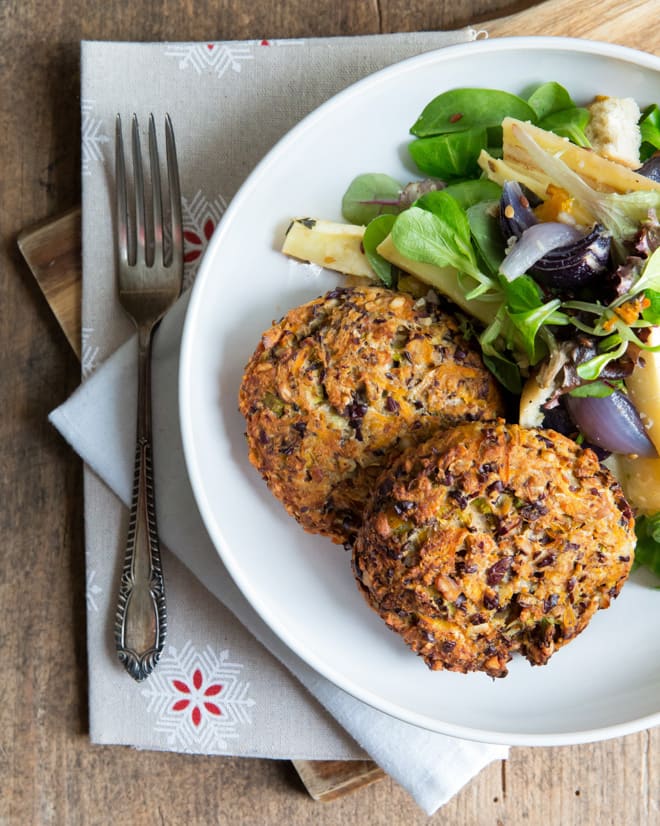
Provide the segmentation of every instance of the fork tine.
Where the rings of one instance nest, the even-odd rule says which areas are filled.
[[[166,113],[165,122],[166,152],[167,157],[168,185],[170,206],[172,241],[172,252],[171,263],[176,267],[181,267],[183,260],[183,237],[181,199],[180,185],[174,132],[170,116]]]
[[[139,130],[137,117],[134,113],[132,120],[132,148],[135,189],[136,219],[135,223],[136,233],[135,262],[147,261],[146,214],[144,190],[144,180],[141,151]]]
[[[126,263],[129,258],[128,215],[128,209],[126,185],[126,175],[121,118],[118,113],[116,117],[115,142],[115,163],[116,185],[117,248],[120,262]]]
[[[165,264],[165,253],[163,239],[162,194],[158,150],[155,123],[153,114],[149,115],[149,150],[152,188],[153,220],[153,249],[148,264],[156,264],[156,258],[160,254],[160,263]]]

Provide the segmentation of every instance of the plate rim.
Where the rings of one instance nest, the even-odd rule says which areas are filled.
[[[385,81],[389,75],[410,71],[427,63],[443,62],[474,51],[497,52],[523,48],[577,52],[621,60],[660,73],[660,58],[651,53],[616,44],[579,38],[546,36],[511,36],[491,39],[481,39],[430,50],[394,63],[358,80],[325,101],[304,117],[275,143],[248,175],[227,207],[208,244],[191,290],[181,338],[178,382],[179,420],[186,469],[199,512],[212,544],[234,582],[251,607],[287,648],[332,684],[371,707],[397,719],[429,731],[473,741],[504,745],[529,746],[558,746],[601,741],[641,731],[660,724],[660,711],[610,725],[567,732],[524,732],[510,733],[461,725],[430,718],[373,695],[322,662],[312,651],[302,650],[261,603],[249,584],[233,564],[233,554],[226,544],[212,511],[211,503],[201,483],[191,426],[190,383],[195,321],[202,304],[203,289],[215,250],[232,226],[234,218],[288,142],[295,139],[332,109],[367,87]]]

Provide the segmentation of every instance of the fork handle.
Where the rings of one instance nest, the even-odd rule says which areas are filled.
[[[130,675],[137,681],[145,679],[154,669],[163,650],[167,626],[165,594],[156,517],[152,460],[151,397],[151,329],[138,327],[138,412],[134,480],[125,557],[120,584],[115,625],[115,639],[118,656]]]

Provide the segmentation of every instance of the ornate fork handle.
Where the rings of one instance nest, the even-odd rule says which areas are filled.
[[[135,473],[125,559],[120,584],[115,623],[115,640],[118,656],[131,676],[139,681],[148,677],[158,662],[164,645],[167,622],[164,586],[157,527],[152,459],[151,388],[151,344],[153,330],[180,295],[183,278],[183,240],[180,186],[173,129],[169,115],[165,116],[165,131],[168,207],[164,208],[155,120],[150,114],[148,132],[149,176],[144,176],[138,119],[133,114],[132,129],[133,188],[129,185],[124,153],[121,119],[118,114],[116,122],[116,227],[118,298],[123,308],[136,325],[138,342],[138,398]],[[129,209],[129,192],[133,201],[133,209]]]
[[[141,324],[138,328],[138,413],[134,480],[126,552],[120,586],[115,626],[116,645],[119,658],[133,678],[140,681],[146,678],[156,666],[163,649],[167,625],[166,604],[156,517],[152,460],[151,389],[150,357],[151,353],[152,328]]]

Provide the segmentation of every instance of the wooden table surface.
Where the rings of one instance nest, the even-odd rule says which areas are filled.
[[[534,7],[534,15],[486,26],[490,34],[567,34],[611,40],[656,53],[660,50],[657,0],[653,3],[549,0],[541,4],[485,0],[446,3],[439,0],[318,0],[195,0],[130,3],[83,0],[1,0],[0,5],[0,229],[2,233],[0,276],[0,398],[2,402],[0,448],[2,551],[0,555],[0,824],[277,824],[427,824],[626,824],[660,824],[660,729],[597,744],[547,749],[514,748],[507,762],[491,765],[429,820],[401,788],[388,779],[332,802],[314,803],[289,763],[254,759],[212,758],[91,746],[87,740],[84,561],[81,464],[47,423],[47,413],[64,400],[79,382],[79,365],[18,252],[14,238],[22,228],[79,203],[79,43],[80,39],[192,40],[320,36],[453,28]]]

